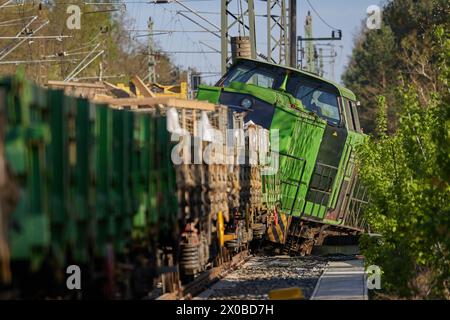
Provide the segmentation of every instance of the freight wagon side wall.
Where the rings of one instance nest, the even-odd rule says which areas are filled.
[[[9,236],[9,217],[14,209],[18,201],[19,192],[16,181],[12,176],[10,167],[6,161],[5,152],[6,118],[6,88],[4,87],[5,83],[0,80],[0,283],[10,283],[11,279],[10,260],[10,252],[8,234]]]
[[[176,240],[174,227],[177,214],[177,199],[174,170],[170,157],[172,146],[166,127],[166,118],[153,114],[139,114],[124,110],[115,110],[105,105],[94,104],[84,99],[65,96],[62,91],[43,89],[16,78],[3,80],[0,84],[1,114],[4,119],[1,129],[5,132],[0,142],[4,144],[4,152],[0,149],[0,157],[4,157],[19,186],[20,192],[19,202],[9,216],[9,232],[8,237],[12,262],[27,261],[31,270],[38,270],[45,259],[50,259],[60,266],[66,266],[69,261],[84,263],[96,258],[104,258],[113,253],[124,253],[132,238],[145,237],[147,241],[156,242],[161,238]],[[1,228],[0,237],[5,242],[5,228]],[[2,207],[7,202],[2,198],[0,203]],[[1,216],[3,222],[5,214],[2,209]]]

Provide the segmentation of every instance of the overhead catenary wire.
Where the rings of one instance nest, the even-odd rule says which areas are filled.
[[[242,0],[239,0],[237,3],[237,8],[238,12],[237,16],[240,16],[241,21],[244,22],[244,13],[242,7]],[[241,31],[242,27],[241,24],[238,24],[238,35],[241,36]],[[243,30],[243,36],[245,36],[245,27]]]
[[[97,43],[95,46],[75,68],[69,74],[64,80],[65,82],[70,81],[70,79],[77,75],[80,72],[86,68],[93,60],[92,60],[88,62],[83,66],[83,65],[97,49],[100,45],[100,43]],[[103,49],[100,53],[95,56],[96,59],[99,54],[100,54],[104,52],[104,50]]]
[[[66,51],[69,53],[75,53],[85,49],[91,48],[97,45],[98,44],[94,43],[89,45],[84,45],[80,47]]]
[[[220,50],[217,49],[206,43],[202,41],[199,41],[199,43],[213,50],[218,53],[220,53]]]
[[[0,61],[0,65],[4,65],[13,64],[17,65],[21,64],[25,64],[44,63],[53,63],[53,62],[57,63],[70,62],[75,62],[80,60],[78,59],[64,59],[66,60],[58,59],[40,59],[38,60],[24,60],[4,61]]]
[[[204,58],[209,64],[208,68],[211,68],[212,65],[208,58],[205,51],[202,49],[200,45],[196,43],[195,42],[189,35],[186,31],[182,23],[178,17],[177,19],[179,23],[182,30],[185,31],[186,38],[190,40],[193,44],[196,44],[197,47],[201,52]],[[214,50],[217,52],[214,48],[213,50]]]
[[[170,4],[174,2],[174,0],[129,0],[109,1],[107,0],[103,2],[98,2],[86,1],[82,2],[82,4],[87,5],[102,5],[115,4],[113,5],[120,4],[160,4],[158,5]],[[74,1],[67,0],[69,1],[55,3],[58,4],[68,5],[73,4],[80,4],[81,1],[77,1],[73,0]],[[179,0],[177,1],[184,2],[203,2],[214,1],[212,0]]]
[[[31,8],[25,11],[24,9],[25,5],[26,7],[25,2],[18,2],[18,3],[6,5],[5,3],[3,6],[0,6],[0,10],[1,10],[5,9],[7,11],[6,9],[14,8],[17,8],[18,10],[22,9],[22,14],[34,11],[37,9],[33,8],[38,4],[36,3],[27,4],[27,6],[31,5]]]
[[[102,50],[96,55],[80,69],[76,72],[69,78],[66,78],[65,82],[72,80],[73,78],[87,67],[101,55],[104,53],[104,50]]]
[[[210,30],[206,27],[202,25],[188,16],[180,12],[177,13],[182,16],[195,24],[200,27],[214,35],[219,38],[221,38],[222,37],[218,34]]]
[[[4,21],[0,21],[0,25],[9,24],[7,23],[17,22],[15,21],[22,23],[24,22],[22,21],[26,19],[30,19],[36,16],[28,16],[30,17],[17,18],[9,20]]]
[[[0,36],[0,40],[4,40],[21,39],[31,39],[29,40],[36,39],[48,39],[46,40],[54,39],[59,41],[64,38],[70,38],[73,36],[65,35],[56,35],[51,36]]]
[[[33,16],[29,22],[24,26],[23,27],[16,35],[16,37],[19,37],[22,33],[26,32],[28,27],[37,19],[37,16]]]
[[[201,15],[196,12],[196,11],[184,4],[183,3],[182,1],[176,0],[172,0],[181,6],[188,10],[196,16],[207,23],[208,24],[213,27],[218,31],[222,30],[220,29],[221,28],[212,23],[207,19]]]
[[[218,33],[218,30],[217,32],[213,31],[201,30],[185,30],[187,31],[180,30],[168,29],[164,30],[160,29],[154,29],[153,32],[160,33],[170,34],[173,33],[182,33],[186,32],[191,33]],[[149,30],[139,29],[131,29],[125,31],[136,32],[146,32]]]
[[[180,37],[175,36],[170,38],[170,43],[173,42],[174,46],[171,50],[160,50],[161,52],[168,53],[181,54],[180,60],[191,59],[189,56],[185,56],[185,54],[192,55],[192,66],[198,61],[195,54],[199,53],[205,57],[201,60],[205,62],[205,68],[210,65],[214,65],[208,57],[210,54],[215,53],[219,50],[211,48],[214,52],[205,49],[202,44],[200,44],[195,36],[193,36],[195,41],[190,38],[184,49],[178,50],[180,47],[175,45]],[[50,62],[57,57],[61,58],[85,54],[85,53],[93,48],[89,46],[87,49],[83,49],[84,45],[80,43],[81,47],[73,50],[67,50],[68,48],[59,48],[56,46],[48,52],[44,51],[36,56],[34,58],[46,57],[45,62]],[[54,3],[56,6],[60,5],[77,4],[94,5],[101,5],[98,9],[119,7],[119,5],[131,3],[144,4],[149,4],[154,3],[163,4],[162,1],[101,1],[97,2],[93,1],[72,1],[58,1]],[[205,33],[218,34],[220,29],[217,29],[217,23],[215,28],[210,26],[210,24],[197,16],[193,14],[190,14],[190,18],[195,18],[196,22],[208,27],[208,31],[203,29],[195,30],[180,30],[173,30],[167,34],[175,33],[177,34],[198,33]],[[44,36],[37,36],[35,30],[34,33],[31,37],[29,36],[19,35],[15,41],[28,40],[32,41],[34,39],[51,39],[60,40],[66,37],[71,37],[66,35],[56,36],[58,35]],[[203,0],[179,0],[175,1],[167,1],[167,3],[172,5],[180,3],[199,2],[206,2]],[[0,22],[0,27],[3,25],[8,26],[12,23],[22,21],[22,19],[12,20],[14,21],[6,21]],[[168,10],[164,8],[159,9],[163,9],[167,16],[167,13],[178,16],[183,16],[174,10]],[[177,21],[168,17],[165,18],[162,24],[172,24]],[[22,14],[28,11],[28,3],[25,3],[25,6],[21,6],[20,11]],[[37,54],[30,51],[29,61],[39,61],[44,62],[44,60],[42,59],[33,60],[33,55]],[[135,8],[137,7],[133,6],[127,9],[137,13],[138,14],[143,11]],[[84,66],[87,61],[83,61],[81,56],[80,59],[76,59],[77,63],[82,62],[82,63],[78,70]],[[36,4],[33,3],[34,10],[36,10],[36,6],[41,2],[37,0]],[[24,60],[20,58],[15,60],[18,63],[22,63]],[[67,60],[59,59],[58,61],[64,62],[65,61],[75,61],[75,59]],[[91,54],[90,59],[99,52],[98,50]],[[96,42],[98,34],[94,38],[89,40],[89,42],[94,41]],[[134,29],[129,29],[134,33],[140,29],[136,28]],[[188,12],[181,4],[183,12]],[[164,47],[168,46],[168,41],[164,42]],[[141,37],[146,35],[135,34],[136,36]],[[6,40],[11,38],[0,38],[0,40]],[[214,25],[214,19],[209,21]],[[27,16],[26,22],[30,22]],[[190,42],[192,42],[192,46],[188,44]],[[47,4],[45,1],[41,3]],[[167,28],[171,30],[174,28]],[[13,5],[13,2],[9,3]],[[151,6],[154,8],[157,6]],[[181,37],[187,39],[187,37]]]
[[[7,0],[6,2],[0,5],[0,9],[5,8],[11,7],[13,6],[17,6],[17,4],[15,5],[8,5],[14,0]]]
[[[332,26],[324,20],[318,12],[312,5],[309,0],[306,0],[310,7],[315,13],[322,22],[330,28],[334,30],[341,30],[338,28],[336,28]]]
[[[61,52],[54,54],[49,55],[45,55],[44,58],[48,58],[63,57],[78,55],[81,55],[86,54],[92,52],[90,51],[86,51],[82,52],[77,52],[73,53],[67,52]],[[97,53],[101,51],[95,51],[92,53]]]
[[[0,55],[0,61],[2,60],[8,55],[12,52],[23,43],[27,40],[35,33],[39,31],[50,22],[48,20],[45,22],[37,28],[29,35],[22,39],[15,45],[11,48],[10,49],[8,48],[2,51]],[[7,50],[6,51],[6,52],[3,51]]]
[[[195,50],[189,51],[188,50],[182,51],[183,50],[177,51],[172,51],[160,50],[160,52],[168,54],[192,54],[199,53],[206,54],[219,53],[221,52],[213,51]]]

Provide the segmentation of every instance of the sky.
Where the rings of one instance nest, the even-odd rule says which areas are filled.
[[[177,3],[161,4],[154,4],[138,0],[127,2],[126,10],[133,23],[131,27],[133,34],[138,41],[147,42],[146,31],[148,18],[151,17],[154,23],[155,34],[152,39],[160,48],[171,56],[175,64],[183,68],[193,67],[203,73],[202,78],[207,83],[214,83],[220,77],[220,54],[215,51],[220,49],[220,39],[213,34],[205,32],[198,32],[202,29],[180,14],[184,14],[194,19],[210,29],[214,29],[213,25],[220,27],[220,0],[184,0],[183,4],[202,14],[212,25],[201,20]],[[326,63],[324,77],[339,82],[352,51],[354,37],[360,29],[367,16],[366,10],[371,5],[379,5],[380,0],[308,0],[297,0],[297,34],[304,37],[304,23],[307,12],[312,12],[313,37],[330,37],[333,28],[342,30],[342,41],[333,41],[336,52],[334,79],[331,78],[330,65]],[[259,16],[267,13],[267,1],[255,0],[255,22],[257,51],[266,54],[267,50],[267,18]],[[233,0],[232,12],[237,13],[237,0]],[[175,31],[170,33],[158,34],[157,30]],[[240,35],[236,28],[233,35]],[[315,12],[310,5],[314,6]],[[324,60],[329,61],[329,57]]]

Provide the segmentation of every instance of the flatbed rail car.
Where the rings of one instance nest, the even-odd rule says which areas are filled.
[[[271,242],[282,244],[285,252],[309,253],[314,244],[320,245],[326,235],[357,234],[365,230],[361,212],[368,201],[367,190],[359,181],[355,164],[355,147],[363,141],[364,137],[358,118],[356,97],[350,90],[312,74],[300,70],[249,59],[239,59],[218,82],[215,86],[200,86],[197,99],[225,105],[234,110],[243,113],[245,122],[252,122],[273,132],[278,132],[279,150],[279,164],[278,179],[267,179],[264,187],[275,190],[272,181],[279,181],[281,189],[275,207],[269,208],[272,218],[269,222],[268,237]]]
[[[187,283],[204,271],[226,264],[247,251],[251,243],[261,242],[266,230],[267,213],[263,208],[272,205],[262,191],[261,164],[248,162],[247,146],[251,141],[265,137],[266,146],[257,150],[256,158],[268,151],[268,131],[256,125],[244,126],[243,115],[218,104],[162,97],[150,98],[119,98],[102,96],[101,103],[66,95],[63,90],[43,89],[21,78],[0,79],[0,298],[145,298],[152,292],[162,293],[179,292],[180,283]],[[191,154],[185,162],[175,163],[172,157],[174,152],[185,160],[184,142],[195,142],[205,148],[213,146],[218,152],[209,152],[209,160],[219,158],[224,151],[232,158],[243,157],[243,163],[213,161],[195,160]],[[66,286],[66,267],[77,264],[81,271],[81,290],[70,291]],[[230,148],[224,150],[220,135],[234,140]],[[174,133],[183,138],[182,142],[171,139]]]

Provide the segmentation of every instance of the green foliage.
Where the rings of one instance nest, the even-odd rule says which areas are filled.
[[[444,26],[438,26],[434,32],[432,49],[439,53],[435,65],[439,71],[438,90],[431,93],[429,102],[425,105],[421,102],[419,88],[412,85],[400,86],[396,91],[396,99],[401,105],[398,128],[392,135],[387,133],[386,103],[384,98],[378,99],[379,111],[377,122],[377,137],[371,136],[359,150],[360,172],[362,180],[370,189],[371,203],[365,214],[373,232],[380,233],[382,237],[376,240],[367,236],[361,242],[364,254],[369,264],[378,264],[383,270],[383,290],[389,294],[402,297],[437,298],[450,298],[450,140],[450,96],[448,88],[448,81],[450,73],[450,40]]]
[[[362,126],[365,132],[373,132],[376,126],[375,121],[377,109],[376,97],[382,95],[386,97],[387,104],[388,130],[392,132],[398,127],[398,114],[402,108],[402,101],[399,101],[395,88],[408,83],[415,86],[421,103],[427,104],[433,92],[437,90],[439,72],[434,66],[440,49],[432,46],[433,32],[437,25],[446,25],[446,30],[450,29],[450,21],[448,17],[450,9],[450,2],[443,0],[417,1],[412,0],[395,0],[387,1],[383,9],[383,18],[381,30],[368,30],[363,26],[360,33],[355,40],[355,44],[349,64],[342,78],[345,85],[352,90],[361,101],[359,112]]]

